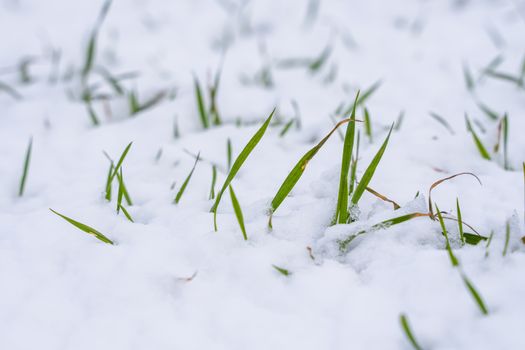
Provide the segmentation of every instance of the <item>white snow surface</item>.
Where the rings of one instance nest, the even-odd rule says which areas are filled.
[[[310,17],[307,9],[317,2],[294,0],[115,0],[99,32],[95,64],[117,74],[136,71],[139,75],[122,83],[144,100],[162,90],[175,90],[175,97],[131,117],[125,96],[106,103],[92,102],[102,125],[92,126],[84,103],[78,99],[79,78],[88,39],[103,2],[79,0],[0,0],[0,81],[16,89],[24,97],[18,101],[0,89],[0,349],[411,349],[398,317],[404,312],[420,345],[426,349],[525,349],[525,259],[523,237],[523,175],[520,168],[525,156],[525,91],[507,82],[479,75],[498,54],[504,59],[497,71],[518,73],[525,50],[525,9],[522,1],[451,1],[439,0],[360,1],[322,0]],[[400,128],[394,132],[370,187],[401,204],[399,210],[367,193],[361,198],[358,222],[330,227],[336,204],[343,142],[336,133],[307,166],[303,177],[273,217],[273,231],[267,228],[269,203],[297,160],[333,127],[330,117],[342,102],[348,107],[357,92],[380,80],[382,84],[366,103],[372,119],[373,141],[365,137],[362,124],[358,174],[360,178],[401,111],[406,113]],[[359,236],[345,255],[338,252],[336,240],[402,214],[427,211],[428,188],[435,180],[465,171],[477,174],[483,186],[470,176],[458,177],[435,188],[432,198],[443,211],[455,214],[458,196],[464,220],[486,236],[494,232],[490,246],[459,245],[457,223],[447,221],[452,247],[464,271],[484,300],[490,313],[484,317],[463,283],[460,272],[450,264],[439,224],[424,217]],[[214,232],[210,207],[211,161],[220,165],[216,191],[225,180],[227,138],[231,139],[234,158],[275,106],[284,123],[294,116],[293,102],[298,105],[303,126],[279,137],[283,124],[271,126],[232,182],[246,221],[248,241],[244,241],[227,191],[218,211],[218,232]],[[476,100],[509,117],[508,161],[513,170],[503,170],[501,150],[489,161],[482,158],[465,126],[464,112],[484,126],[486,133],[474,126],[492,154],[499,124],[483,115]],[[104,151],[116,160],[130,141],[134,141],[122,168],[134,206],[127,207],[135,223],[116,213],[115,203],[104,200],[105,182],[109,164]],[[205,130],[200,126],[193,84],[195,75],[206,88],[223,62],[217,103],[225,124]],[[279,69],[278,61],[293,58],[317,58],[326,47],[332,47],[326,63],[315,73],[302,68]],[[95,228],[117,243],[110,246],[81,231],[50,212],[50,208]],[[17,195],[28,139],[33,138],[33,149],[24,196]],[[195,161],[186,151],[202,156],[178,206],[172,201]],[[30,84],[21,82],[17,66],[26,56],[35,58],[29,66]],[[273,85],[265,88],[252,79],[265,68],[270,69]],[[468,66],[477,83],[474,94],[467,90],[462,67]],[[53,83],[52,49],[60,50],[59,80]],[[429,116],[429,111],[441,115],[453,130],[453,134]],[[507,254],[503,257],[508,219],[511,228]],[[272,264],[290,270],[290,276],[281,275]],[[176,119],[181,138],[172,137]],[[76,73],[70,82],[63,79],[69,70]],[[96,74],[89,81],[103,83]],[[113,93],[106,85],[100,92]]]

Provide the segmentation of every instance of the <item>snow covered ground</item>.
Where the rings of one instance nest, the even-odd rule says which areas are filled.
[[[332,0],[114,0],[98,32],[93,64],[82,79],[88,43],[104,2],[100,1],[34,0],[0,0],[0,349],[408,349],[413,348],[398,318],[405,313],[418,344],[425,349],[524,349],[525,294],[524,199],[522,163],[525,159],[525,90],[519,86],[525,49],[525,3],[520,0],[444,0],[354,1]],[[369,187],[401,204],[400,210],[365,191],[354,223],[330,226],[337,202],[343,143],[335,133],[308,165],[301,179],[273,216],[273,231],[268,228],[268,207],[281,184],[300,157],[327,134],[351,102],[359,88],[362,94],[377,82],[379,87],[357,110],[357,119],[364,119],[363,105],[369,110],[372,134],[369,138],[361,122],[357,179],[361,177],[385,138],[392,122],[397,124]],[[248,240],[244,240],[227,190],[218,209],[218,232],[214,232],[210,195],[213,163],[217,169],[216,194],[227,176],[227,144],[230,139],[234,159],[276,106],[277,112],[270,127],[232,182],[244,215]],[[462,245],[457,222],[446,220],[450,244],[461,266],[452,266],[439,222],[422,216],[384,229],[370,229],[374,224],[412,212],[427,213],[428,188],[437,180],[462,172],[476,173],[482,186],[470,175],[459,176],[436,187],[431,196],[441,210],[456,218],[456,197],[461,205],[462,219],[492,241]],[[109,162],[104,152],[116,162],[129,142],[134,141],[122,165],[124,180],[134,205],[124,205],[135,222],[116,212],[118,181],[113,181],[112,201],[105,200]],[[218,72],[222,72],[216,102],[223,124],[204,129],[200,120],[193,79],[199,80],[207,108],[210,104],[208,90]],[[107,245],[53,214],[48,208],[95,228],[116,243]],[[32,150],[23,195],[18,196],[26,151],[31,138]],[[491,160],[483,158],[465,124],[465,112]],[[199,152],[201,158],[178,204],[173,203]],[[124,74],[121,94],[99,74],[102,69],[114,77]],[[131,115],[130,96],[137,96],[139,106],[160,95],[150,108]],[[344,254],[338,250],[337,240],[364,230]],[[82,94],[88,86],[93,93],[90,105],[100,125],[94,126]],[[473,284],[489,313],[485,316],[463,276]],[[508,114],[508,138],[498,131],[504,113]],[[484,106],[498,114],[494,121],[483,110]],[[295,120],[284,136],[280,135],[288,121]],[[271,265],[290,272],[287,277]]]

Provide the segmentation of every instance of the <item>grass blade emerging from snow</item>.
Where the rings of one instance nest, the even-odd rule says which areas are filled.
[[[278,190],[271,203],[269,223],[268,224],[271,229],[272,223],[271,219],[273,214],[284,200],[296,184],[304,172],[309,162],[317,153],[336,130],[341,125],[348,122],[354,123],[356,120],[348,119],[344,119],[337,124],[319,143],[308,151],[303,156],[289,173]]]
[[[230,195],[235,214],[240,228],[244,238],[244,240],[248,240],[248,239],[245,227],[243,215],[241,207],[235,194],[232,186],[230,184],[229,189]]]
[[[456,203],[457,215],[458,225],[458,229],[461,241],[464,245],[465,241],[463,226],[462,216],[460,208],[459,200],[457,197]]]
[[[215,189],[217,174],[217,167],[214,165],[212,165],[212,178],[210,190],[209,199],[211,200],[215,199]]]
[[[414,336],[410,326],[406,315],[401,313],[400,317],[400,321],[402,329],[408,340],[412,346],[415,350],[422,350],[422,348],[417,341]]]
[[[248,157],[257,145],[264,135],[274,115],[275,108],[270,115],[264,123],[248,142],[244,148],[240,153],[233,164],[222,187],[221,188],[216,197],[216,199],[210,211],[214,213],[214,228],[217,232],[217,226],[216,219],[217,209],[223,194],[226,189],[229,185]]]
[[[50,209],[53,213],[59,216],[68,222],[82,231],[89,234],[94,236],[98,239],[105,243],[111,244],[115,244],[111,240],[101,233],[93,228],[89,226],[72,219],[51,209]]]
[[[186,188],[192,176],[197,164],[200,159],[200,153],[198,153],[193,166],[190,172],[183,183],[181,187],[177,193],[175,198],[174,201],[175,204],[178,204],[183,195]]]
[[[288,270],[284,268],[280,267],[276,265],[272,265],[273,268],[281,274],[287,277],[289,277],[291,274],[292,273]]]
[[[465,276],[467,275],[462,274],[462,278],[470,293],[473,298],[478,306],[483,315],[488,315],[489,312],[482,298],[477,290],[470,280]]]
[[[348,180],[349,175],[351,160],[353,152],[355,133],[355,123],[349,121],[345,135],[343,148],[341,168],[339,188],[335,217],[338,223],[343,224],[347,222],[348,216],[348,212],[349,178]],[[355,109],[359,95],[359,91],[356,96],[352,113],[350,118],[355,120]]]
[[[482,157],[483,158],[487,160],[491,160],[490,154],[489,153],[474,129],[471,124],[470,121],[467,116],[465,116],[468,130],[471,134],[473,138],[475,144],[478,150],[478,151]]]
[[[452,266],[456,267],[457,265],[458,267],[459,263],[452,250],[450,244],[448,234],[443,218],[439,209],[436,204],[436,208],[437,214],[442,231],[446,241],[446,249],[448,253]]]
[[[25,157],[23,170],[21,178],[19,187],[18,196],[21,197],[23,196],[26,184],[29,168],[31,158],[32,148],[32,137],[29,142]]]

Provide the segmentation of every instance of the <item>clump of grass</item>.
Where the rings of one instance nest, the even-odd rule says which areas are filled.
[[[285,276],[288,277],[292,274],[290,271],[284,268],[280,267],[276,265],[272,265],[272,266],[276,271]]]
[[[266,120],[256,133],[252,137],[240,153],[236,159],[231,167],[223,185],[217,195],[214,203],[210,210],[214,215],[214,230],[217,231],[217,221],[216,223],[217,210],[221,199],[224,192],[240,169],[248,157],[255,148],[260,141],[264,135],[275,113],[275,108]]]
[[[188,184],[193,174],[197,164],[199,162],[200,158],[200,153],[198,153],[193,166],[190,172],[187,176],[181,187],[177,193],[175,198],[174,200],[174,204],[178,204],[181,199]]]
[[[233,189],[233,188],[230,184],[229,187],[230,196],[236,217],[240,228],[243,235],[244,240],[248,240],[244,222],[244,219],[241,207]]]
[[[415,350],[421,350],[423,349],[419,344],[416,339],[412,331],[406,315],[405,314],[401,314],[399,318],[402,329],[405,335],[412,346]]]
[[[349,118],[350,119],[345,119],[339,122],[320,142],[307,152],[302,157],[290,172],[281,185],[273,199],[271,205],[269,212],[270,213],[268,225],[272,229],[272,216],[299,180],[311,159],[315,156],[322,147],[339,126],[349,122],[353,123],[356,121]]]
[[[95,229],[89,226],[72,219],[51,209],[50,209],[53,213],[59,216],[68,222],[82,231],[91,235],[92,235],[101,241],[105,243],[113,245],[115,243],[114,242],[101,233]]]
[[[125,158],[127,155],[133,143],[134,142],[130,142],[126,147],[120,157],[116,165],[117,166],[113,166],[113,162],[111,160],[110,170],[106,182],[106,194],[105,196],[106,200],[111,201],[111,189],[112,183],[115,178],[120,170]]]
[[[23,171],[21,176],[18,194],[19,197],[22,197],[24,193],[25,188],[30,164],[32,149],[32,144],[33,142],[31,137],[26,151],[24,162]]]

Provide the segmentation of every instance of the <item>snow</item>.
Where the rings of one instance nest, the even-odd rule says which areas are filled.
[[[102,103],[92,102],[102,126],[92,127],[84,104],[78,100],[80,78],[52,83],[51,48],[60,49],[60,74],[82,67],[86,44],[103,2],[54,0],[0,0],[0,81],[15,88],[24,98],[17,101],[0,89],[0,349],[410,349],[410,345],[399,323],[399,314],[406,313],[415,336],[424,349],[525,349],[521,330],[525,312],[523,268],[525,264],[522,163],[525,155],[524,91],[507,82],[483,77],[472,96],[465,86],[463,66],[467,64],[475,77],[498,54],[505,59],[497,71],[518,72],[524,53],[525,10],[521,1],[353,1],[321,0],[317,15],[305,21],[309,1],[290,0],[212,1],[115,0],[99,34],[96,63],[115,73],[138,72],[139,76],[124,82],[125,88],[137,90],[141,102],[163,90],[175,88],[176,96],[132,117],[125,96],[110,101],[111,117]],[[370,187],[401,204],[399,211],[365,192],[359,206],[359,220],[353,224],[330,226],[337,199],[342,143],[336,133],[308,165],[303,177],[273,217],[273,230],[267,229],[269,203],[295,162],[333,127],[330,117],[340,103],[350,104],[358,88],[364,90],[378,80],[383,83],[366,104],[372,116],[373,143],[364,136],[362,126],[358,173],[360,177],[401,111],[406,113],[400,129],[394,132]],[[427,210],[428,189],[435,180],[463,171],[475,173],[483,184],[468,176],[458,177],[435,188],[431,197],[443,211],[455,214],[456,196],[460,200],[463,219],[487,237],[493,231],[492,244],[460,245],[456,223],[447,221],[452,246],[463,270],[484,299],[490,314],[484,317],[449,261],[439,223],[423,217],[363,234],[353,241],[347,254],[339,253],[337,240],[399,215]],[[249,240],[243,239],[227,193],[218,209],[218,232],[214,232],[209,195],[212,161],[220,166],[216,191],[225,180],[227,138],[231,139],[235,158],[275,106],[284,121],[295,114],[292,100],[299,106],[302,128],[279,137],[282,126],[270,128],[232,182],[244,213]],[[464,113],[481,122],[488,131],[480,137],[491,150],[497,139],[497,122],[489,120],[476,105],[478,100],[500,113],[509,113],[509,163],[514,170],[504,171],[501,152],[491,161],[482,159],[465,127]],[[135,223],[116,213],[115,202],[104,201],[105,182],[109,164],[104,151],[116,160],[130,141],[134,141],[122,169],[134,206],[127,207]],[[206,130],[200,127],[193,83],[195,75],[205,87],[223,63],[218,107],[226,124]],[[333,49],[325,65],[314,74],[302,68],[278,69],[276,61],[292,58],[316,58],[328,45]],[[48,207],[95,228],[116,242],[114,246],[101,243],[50,212]],[[24,156],[31,136],[33,151],[24,196],[17,197]],[[36,58],[28,70],[34,81],[22,85],[16,70],[9,69],[28,56]],[[195,161],[188,152],[202,156],[178,206],[171,203]],[[264,67],[271,67],[272,87],[266,89],[252,80]],[[429,115],[430,110],[445,118],[454,131],[453,135]],[[507,219],[510,229],[508,252],[503,256]],[[272,265],[288,269],[292,275],[283,277]],[[176,119],[182,137],[172,137]]]

